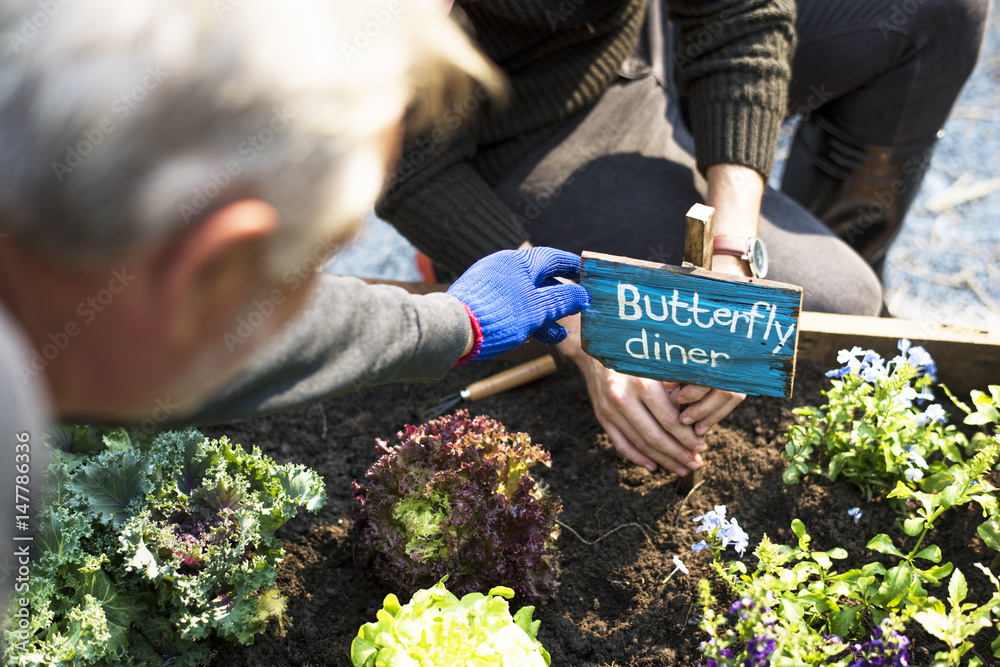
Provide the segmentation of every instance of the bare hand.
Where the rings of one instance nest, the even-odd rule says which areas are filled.
[[[618,452],[632,462],[654,471],[659,464],[681,476],[702,464],[699,454],[706,446],[701,435],[739,403],[730,397],[723,401],[722,391],[716,396],[714,391],[690,386],[681,389],[678,383],[668,383],[625,375],[608,369],[582,351],[579,335],[579,315],[560,320],[570,334],[559,349],[577,364],[584,376],[596,416]],[[685,410],[698,418],[688,424],[682,423],[683,416],[680,406],[685,402],[696,403]],[[706,420],[701,434],[696,432],[701,420]]]

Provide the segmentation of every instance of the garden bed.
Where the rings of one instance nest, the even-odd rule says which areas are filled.
[[[687,498],[676,493],[677,476],[662,472],[651,473],[619,458],[596,421],[580,375],[571,367],[532,385],[470,405],[471,414],[488,414],[514,431],[524,431],[552,452],[552,469],[533,469],[562,500],[562,582],[556,599],[534,615],[542,622],[539,636],[557,667],[597,665],[694,665],[701,659],[697,647],[707,636],[699,629],[698,582],[701,577],[716,581],[708,552],[693,554],[689,546],[701,538],[690,519],[722,503],[751,537],[744,561],[752,571],[757,561],[750,553],[765,532],[775,542],[792,543],[791,520],[803,520],[818,549],[844,547],[851,555],[841,568],[877,559],[865,546],[876,533],[904,534],[893,527],[895,516],[883,502],[866,503],[855,487],[814,477],[797,486],[783,484],[782,436],[793,419],[790,408],[807,403],[819,404],[828,382],[819,366],[800,361],[792,400],[751,397],[708,436],[706,480]],[[352,546],[352,480],[361,479],[375,458],[374,438],[388,438],[442,396],[512,364],[501,360],[457,369],[438,385],[394,385],[368,390],[274,417],[203,429],[207,436],[225,435],[248,446],[255,444],[279,462],[296,461],[312,467],[325,477],[329,502],[319,513],[299,516],[279,531],[288,554],[278,573],[278,585],[288,597],[292,624],[284,638],[269,632],[245,648],[218,644],[213,666],[351,665],[347,652],[359,626],[372,620],[387,591],[372,587],[354,565]],[[968,579],[972,601],[988,600],[992,586],[972,564],[994,558],[975,533],[982,514],[970,508],[959,508],[929,537]],[[942,645],[911,623],[912,665],[926,665]],[[987,629],[977,637],[976,654],[993,665],[989,644],[996,632]],[[676,574],[664,584],[678,554],[691,570],[689,575]],[[847,510],[860,505],[864,513],[855,524]],[[721,582],[713,590],[722,602],[730,597]]]

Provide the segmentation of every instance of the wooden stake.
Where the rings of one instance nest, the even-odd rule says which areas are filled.
[[[713,262],[714,208],[706,205],[695,203],[686,214],[686,224],[684,262],[711,271]],[[687,474],[678,481],[676,489],[679,495],[687,496],[704,477],[704,466]]]
[[[701,204],[694,204],[686,214],[686,225],[684,261],[697,267],[712,270],[714,226],[714,208]]]

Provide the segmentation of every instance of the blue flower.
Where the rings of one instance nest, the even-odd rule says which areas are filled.
[[[946,422],[946,414],[943,408],[940,404],[932,404],[926,409],[924,414],[930,419],[936,420],[940,422]]]
[[[907,480],[911,482],[919,481],[923,479],[924,475],[923,471],[918,468],[912,467],[906,470],[904,474]]]
[[[881,358],[879,358],[877,363],[873,363],[862,366],[860,374],[863,380],[872,384],[877,384],[883,380],[887,379],[889,375],[888,371],[882,364]]]
[[[917,398],[917,393],[912,387],[906,386],[900,392],[900,393],[893,398],[893,405],[902,409],[908,408],[912,406],[912,401]]]
[[[946,422],[946,414],[943,408],[940,404],[931,404],[924,412],[916,416],[916,421],[918,426],[922,426],[931,421]]]
[[[862,518],[863,512],[859,507],[855,507],[848,510],[847,514],[853,518],[853,523],[857,524],[860,520]]]
[[[912,446],[907,448],[907,459],[912,462],[913,466],[921,469],[925,469],[929,466],[922,455],[915,451],[914,451]]]
[[[884,360],[878,353],[873,350],[866,350],[861,362],[863,366],[884,366]]]
[[[746,647],[748,658],[744,663],[744,667],[768,667],[770,664],[769,657],[776,647],[776,642],[774,638],[765,635],[750,638],[746,643]]]
[[[732,603],[730,610],[730,614],[736,616],[740,610],[745,608],[752,609],[754,605],[753,600],[749,597],[744,597]]]
[[[734,550],[738,551],[741,557],[742,557],[747,546],[749,537],[745,531],[739,526],[737,520],[734,518],[721,528],[719,535],[722,541],[722,547],[725,548],[729,543],[733,543]]]
[[[863,644],[855,644],[851,646],[854,659],[848,667],[910,667],[908,651],[909,639],[903,634],[895,630],[890,619],[886,619],[878,626],[873,631],[871,640]]]
[[[826,372],[826,376],[839,379],[853,373],[857,373],[861,369],[862,363],[858,358],[860,355],[864,355],[871,351],[862,350],[860,347],[855,346],[850,350],[839,350],[837,357],[837,362],[845,365],[843,367]]]
[[[726,505],[716,505],[715,509],[693,519],[694,522],[703,522],[697,527],[696,532],[713,531],[726,523],[725,517],[726,513]]]
[[[837,358],[838,363],[847,364],[849,365],[851,361],[859,363],[857,356],[867,353],[859,347],[855,345],[850,351],[846,350],[839,350]]]
[[[749,536],[742,530],[735,518],[728,521],[725,517],[726,509],[725,505],[717,505],[713,510],[692,520],[702,524],[697,527],[696,532],[709,531],[713,539],[721,540],[721,546],[724,550],[731,542],[734,548],[742,556],[748,543]],[[704,540],[692,546],[693,551],[698,552],[709,546]]]
[[[906,363],[918,370],[918,374],[925,374],[929,376],[933,382],[936,378],[936,365],[929,353],[922,346],[912,346],[911,341],[904,338],[899,341],[897,346],[901,353],[905,358]]]
[[[927,368],[936,366],[934,361],[930,354],[922,347],[918,346],[915,346],[909,349],[907,356],[908,363],[915,368]]]

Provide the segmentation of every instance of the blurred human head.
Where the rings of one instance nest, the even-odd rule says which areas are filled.
[[[140,419],[155,397],[175,387],[187,402],[220,383],[252,345],[226,346],[223,335],[250,305],[279,290],[284,298],[258,333],[272,330],[292,313],[307,291],[288,281],[288,269],[348,238],[380,190],[398,142],[400,122],[416,98],[433,112],[477,78],[494,86],[493,71],[445,16],[439,0],[70,0],[9,0],[0,7],[0,146],[0,265],[0,297],[25,327],[40,359],[31,370],[45,374],[60,413]]]

